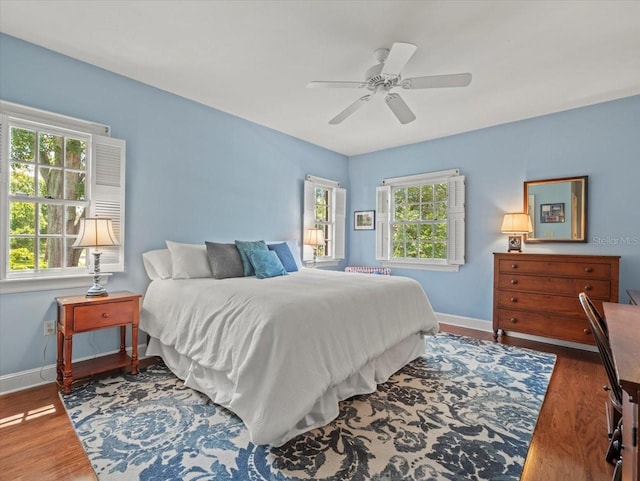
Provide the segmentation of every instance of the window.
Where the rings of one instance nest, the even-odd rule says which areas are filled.
[[[113,218],[114,231],[121,245],[103,250],[102,267],[106,272],[122,271],[124,267],[123,257],[124,241],[124,141],[104,136],[108,131],[108,127],[6,102],[0,102],[0,193],[2,201],[0,231],[2,238],[0,279],[3,293],[68,286],[52,280],[88,275],[89,266],[86,250],[71,247],[77,236],[80,219],[89,215]]]
[[[451,170],[383,180],[383,186],[377,188],[377,207],[376,257],[385,266],[391,267],[457,271],[460,265],[464,264],[465,229],[464,190],[464,176],[459,175],[459,169]]]
[[[304,185],[304,228],[305,232],[309,229],[321,229],[324,234],[324,243],[317,246],[317,263],[323,265],[337,265],[338,261],[344,258],[345,248],[345,224],[346,202],[346,190],[340,187],[339,182],[307,175]],[[307,262],[313,260],[313,249],[309,246],[304,246],[303,255],[303,260]]]

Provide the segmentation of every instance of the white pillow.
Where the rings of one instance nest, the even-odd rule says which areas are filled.
[[[172,279],[199,278],[212,277],[212,275],[207,256],[207,253],[205,244],[188,244],[166,241],[166,243],[171,255],[172,265]]]
[[[142,253],[143,263],[148,276],[151,280],[168,279],[172,277],[172,263],[170,251],[167,249],[158,249]]]

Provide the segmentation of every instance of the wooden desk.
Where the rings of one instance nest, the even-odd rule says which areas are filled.
[[[638,447],[638,439],[640,388],[640,306],[604,302],[603,307],[609,333],[609,338],[618,376],[623,392],[623,426],[622,481],[640,481],[640,451]]]
[[[635,305],[639,305],[640,303],[640,291],[638,290],[627,290],[627,295],[628,293],[630,303]]]

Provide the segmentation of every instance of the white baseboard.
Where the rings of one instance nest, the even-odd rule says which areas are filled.
[[[486,332],[493,332],[492,322],[478,319],[441,313],[436,313],[439,322],[459,327],[463,327]],[[597,352],[596,346],[572,342],[537,336],[530,335],[516,332],[508,331],[508,336],[565,347],[584,350],[593,352]]]
[[[7,394],[46,384],[52,383],[56,381],[56,364],[50,364],[43,367],[0,376],[0,395]],[[141,360],[146,357],[146,344],[138,345],[138,356]],[[85,358],[75,359],[73,362],[81,361],[94,358],[90,356]],[[100,354],[100,356],[115,353],[119,351],[115,350],[114,351]],[[132,348],[128,347],[127,352],[130,356]]]

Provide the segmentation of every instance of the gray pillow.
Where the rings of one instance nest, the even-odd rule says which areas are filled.
[[[206,247],[208,260],[212,273],[212,278],[220,279],[244,276],[244,266],[239,252],[235,244],[216,243],[206,241]]]

